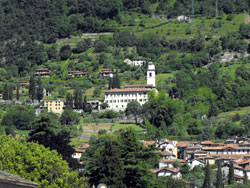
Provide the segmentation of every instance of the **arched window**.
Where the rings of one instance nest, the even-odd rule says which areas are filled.
[[[152,73],[150,71],[149,76],[152,77]]]

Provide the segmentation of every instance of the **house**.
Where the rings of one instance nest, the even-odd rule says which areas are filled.
[[[71,156],[74,158],[78,160],[79,162],[82,155],[82,153],[84,153],[87,149],[89,146],[88,144],[85,145],[83,145],[77,148],[75,148],[75,151],[73,155]]]
[[[250,166],[246,166],[244,170],[246,173],[248,180],[250,180]]]
[[[14,175],[0,170],[0,187],[3,188],[32,188],[37,187],[40,185],[36,183],[26,179]]]
[[[151,169],[150,171],[153,173],[158,177],[168,177],[170,176],[176,179],[177,178],[181,178],[181,176],[180,169],[178,168],[164,168],[162,169]]]
[[[64,106],[64,102],[60,100],[44,100],[44,105],[41,107],[47,109],[49,113],[50,112],[57,114],[62,114]]]
[[[114,71],[113,73],[113,69],[109,68],[106,68],[102,69],[102,70],[99,74],[104,77],[113,77]]]
[[[70,71],[68,75],[73,78],[76,77],[82,77],[87,75],[87,72],[79,71]]]
[[[244,168],[241,167],[236,164],[233,164],[234,168],[234,174],[240,177],[244,177]],[[230,164],[228,163],[224,163],[226,164],[223,164],[221,168],[223,175],[227,177],[229,173]]]
[[[177,18],[178,21],[183,22],[190,22],[191,21],[190,17],[183,15],[179,16]]]
[[[113,89],[103,92],[105,93],[105,97],[104,102],[108,104],[109,105],[108,109],[118,111],[124,111],[126,108],[128,103],[133,101],[137,101],[138,102],[142,105],[146,103],[148,99],[148,92],[155,88],[155,67],[152,62],[148,64],[147,77],[147,85],[149,86],[142,85],[144,86],[139,85],[135,85],[128,88],[128,85],[126,88],[122,89]]]
[[[199,166],[204,167],[206,163],[205,162],[204,160],[197,158],[193,159],[189,162],[190,169],[191,168],[192,170],[195,166]]]
[[[102,107],[100,107],[101,103],[101,101],[99,100],[88,100],[87,103],[87,105],[89,105],[93,108],[91,109],[98,110]]]
[[[177,159],[177,156],[172,153],[173,152],[164,151],[163,152],[159,152],[160,155],[162,159],[166,159],[171,160]]]
[[[29,81],[17,81],[16,84],[21,86],[22,87],[27,86],[25,85],[29,85]]]
[[[184,160],[178,159],[172,160],[164,159],[160,159],[159,166],[160,169],[167,167],[168,168],[174,168],[175,166],[173,165],[177,162],[183,163],[183,164],[187,162]]]
[[[125,59],[124,62],[125,63],[131,66],[137,66],[141,67],[146,63],[150,60],[148,60],[142,57],[137,57],[139,58],[134,58],[131,60],[128,58]]]
[[[165,142],[161,142],[158,144],[158,148],[159,146],[160,151],[164,153],[164,151],[166,155],[168,153],[173,155],[171,156],[175,158],[173,159],[177,159],[177,153],[178,155],[177,150],[177,144],[176,146],[177,142],[175,141],[163,141]]]
[[[44,77],[42,78],[50,77],[50,73],[49,69],[45,68],[39,68],[41,69],[36,69],[35,72],[35,74],[33,75],[37,76]]]

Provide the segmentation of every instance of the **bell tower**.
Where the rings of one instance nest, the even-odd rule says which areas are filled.
[[[148,63],[147,74],[147,85],[153,85],[153,88],[155,88],[155,66],[151,61]]]

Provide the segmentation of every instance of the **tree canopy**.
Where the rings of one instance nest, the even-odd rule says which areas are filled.
[[[39,184],[41,188],[49,187],[54,188],[60,187],[65,188],[74,188],[78,187],[87,188],[84,178],[78,178],[78,171],[71,171],[66,161],[62,160],[62,156],[58,155],[56,151],[51,151],[43,146],[36,143],[30,142],[26,142],[25,138],[14,138],[10,136],[0,136],[0,170],[2,170],[35,182]]]

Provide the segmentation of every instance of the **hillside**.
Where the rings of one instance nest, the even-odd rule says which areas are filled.
[[[219,12],[216,20],[214,12],[214,4],[210,1],[199,1],[194,6],[194,17],[189,2],[184,0],[168,1],[164,0],[112,1],[102,1],[96,0],[90,3],[84,0],[73,1],[69,0],[62,1],[17,2],[1,1],[0,6],[1,14],[0,20],[3,25],[0,29],[0,33],[5,33],[4,38],[1,37],[0,58],[0,91],[3,97],[9,93],[7,98],[14,100],[18,95],[22,102],[30,101],[29,85],[19,86],[20,81],[29,81],[38,68],[47,71],[47,76],[41,78],[43,87],[48,91],[49,96],[44,96],[43,99],[60,99],[67,101],[67,97],[71,95],[74,97],[78,93],[87,100],[104,98],[104,91],[110,87],[110,78],[101,75],[104,68],[113,69],[114,75],[118,75],[121,88],[128,84],[146,84],[146,64],[142,67],[130,66],[124,63],[124,59],[144,58],[151,59],[156,66],[156,88],[165,92],[173,102],[183,107],[166,125],[154,125],[166,127],[170,129],[161,128],[165,134],[173,136],[183,136],[185,131],[190,135],[204,136],[203,117],[216,118],[218,114],[250,106],[249,93],[250,68],[249,55],[249,27],[246,1],[231,1],[230,8],[227,1],[221,1],[218,6]],[[177,20],[180,15],[186,15],[188,20]],[[73,75],[77,70],[80,76]],[[23,25],[17,24],[23,19]],[[36,77],[36,83],[40,79]],[[96,118],[93,114],[92,120]],[[152,119],[148,119],[152,124]]]

